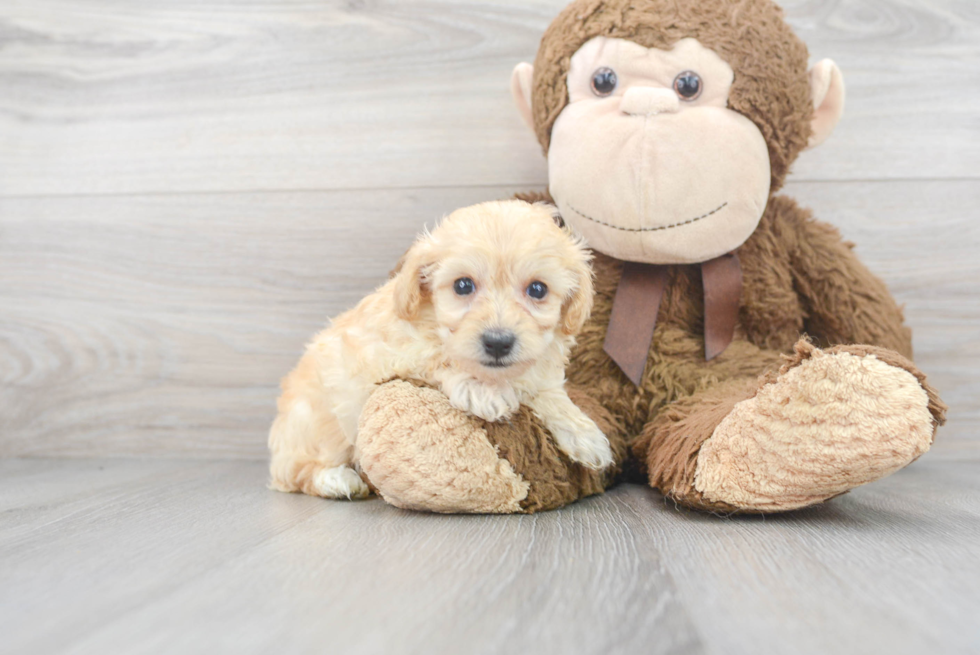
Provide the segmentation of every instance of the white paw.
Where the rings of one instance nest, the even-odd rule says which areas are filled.
[[[518,410],[519,406],[519,400],[511,387],[503,387],[487,386],[473,379],[469,379],[455,384],[448,395],[451,404],[456,408],[490,422],[495,422],[505,419]]]
[[[326,498],[345,498],[349,500],[367,497],[370,493],[369,487],[353,469],[347,466],[341,466],[333,468],[324,469],[315,474],[314,481],[314,487],[319,495]]]
[[[560,449],[568,455],[572,460],[594,469],[603,469],[613,464],[613,455],[607,438],[593,422],[589,420],[589,427],[573,431],[563,427],[554,428],[552,433]]]

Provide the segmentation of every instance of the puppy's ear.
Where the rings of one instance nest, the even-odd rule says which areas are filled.
[[[425,277],[427,269],[434,263],[434,249],[430,236],[426,235],[418,239],[400,261],[400,266],[395,276],[394,296],[395,310],[398,316],[405,320],[412,320],[417,318],[426,293],[425,284]]]
[[[570,296],[563,303],[561,328],[564,333],[570,335],[577,334],[582,328],[590,315],[593,304],[594,293],[592,269],[590,263],[591,255],[582,243],[576,243],[577,252],[573,268],[575,275],[575,286]]]

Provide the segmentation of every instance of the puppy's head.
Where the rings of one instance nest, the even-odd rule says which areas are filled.
[[[566,346],[587,320],[592,306],[593,290],[590,255],[582,243],[556,224],[554,207],[515,200],[486,203],[458,210],[446,218],[436,229],[420,238],[409,252],[394,284],[397,313],[406,320],[414,320],[430,304],[437,328],[450,357],[472,374],[484,378],[506,378],[518,375],[543,356],[556,341]]]

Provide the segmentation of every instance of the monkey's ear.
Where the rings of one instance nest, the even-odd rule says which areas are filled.
[[[511,93],[520,114],[525,123],[533,132],[535,129],[533,120],[531,99],[532,95],[533,65],[526,63],[520,63],[514,68],[511,79]]]
[[[822,143],[831,133],[839,121],[843,113],[845,97],[845,88],[842,74],[837,65],[831,59],[824,59],[816,64],[809,72],[809,77],[814,108],[814,113],[811,123],[812,131],[807,147],[812,148]]]

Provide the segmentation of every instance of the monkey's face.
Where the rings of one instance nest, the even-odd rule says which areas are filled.
[[[771,174],[766,140],[754,123],[727,106],[734,75],[730,65],[691,37],[677,42],[671,50],[649,49],[627,40],[595,37],[582,46],[572,58],[568,78],[569,101],[553,125],[548,156],[550,191],[566,221],[596,249],[623,260],[662,264],[703,262],[735,249],[751,235],[762,216],[769,197]]]

